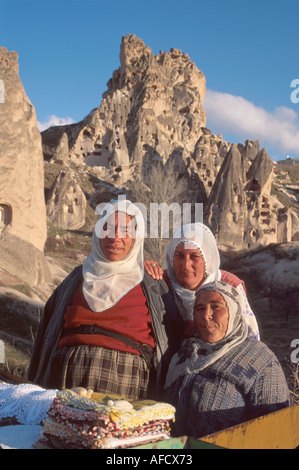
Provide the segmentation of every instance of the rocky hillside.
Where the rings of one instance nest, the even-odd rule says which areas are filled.
[[[93,198],[93,206],[97,201],[99,192],[107,182],[118,191],[128,191],[128,182],[148,185],[148,176],[154,165],[164,166],[171,162],[177,179],[185,178],[185,202],[204,203],[205,222],[211,227],[222,250],[228,251],[258,248],[273,243],[291,242],[299,228],[298,212],[295,208],[298,203],[284,204],[281,190],[273,191],[275,176],[274,165],[265,149],[260,149],[259,141],[247,141],[243,144],[230,144],[207,128],[204,107],[206,84],[204,73],[197,68],[187,55],[176,49],[156,55],[135,35],[124,36],[120,48],[120,68],[113,73],[100,105],[79,123],[51,128],[42,133],[44,157],[49,164],[76,165],[79,173],[91,173],[96,194]],[[47,215],[63,228],[84,223],[85,201],[79,190],[74,171],[72,177],[63,173],[57,180],[47,201]],[[60,199],[56,194],[68,178],[68,186]]]
[[[291,211],[298,216],[299,210],[299,167],[295,167],[283,165],[278,163],[274,166],[275,176],[272,186],[271,192],[280,201],[283,206]],[[299,240],[299,227],[297,224],[293,236],[293,240]]]

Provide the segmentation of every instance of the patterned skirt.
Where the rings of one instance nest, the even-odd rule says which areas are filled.
[[[119,351],[96,346],[84,345],[79,346],[63,347],[58,349],[53,360],[49,387],[60,389],[60,390],[79,386],[92,389],[96,392],[107,394],[119,395],[124,398],[135,400],[143,399],[148,397],[149,385],[149,370],[144,359],[138,355],[126,352]]]

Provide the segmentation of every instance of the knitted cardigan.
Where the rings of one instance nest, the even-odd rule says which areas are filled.
[[[207,368],[194,375],[186,375],[178,379],[171,389],[165,391],[165,400],[173,404],[176,408],[175,432],[177,436],[186,435],[198,438],[269,413],[290,405],[290,395],[283,371],[276,357],[265,344],[252,338],[248,338],[240,345],[233,349],[226,355]]]

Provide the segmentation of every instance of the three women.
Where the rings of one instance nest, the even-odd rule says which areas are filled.
[[[197,437],[288,404],[288,394],[283,374],[275,357],[259,339],[257,322],[248,302],[242,281],[230,273],[220,270],[220,258],[215,239],[210,230],[202,224],[183,226],[170,243],[167,252],[167,270],[162,281],[155,281],[143,271],[143,218],[137,207],[129,201],[110,202],[101,213],[93,235],[91,255],[87,257],[83,265],[75,269],[56,290],[46,304],[35,342],[28,378],[42,386],[61,389],[82,386],[102,393],[117,395],[129,399],[160,398],[165,381],[166,399],[177,407],[176,432]]]

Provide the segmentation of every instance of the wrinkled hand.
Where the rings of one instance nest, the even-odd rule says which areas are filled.
[[[159,264],[156,262],[152,260],[144,260],[144,266],[145,270],[153,279],[158,280],[162,280],[163,278],[163,271]]]

